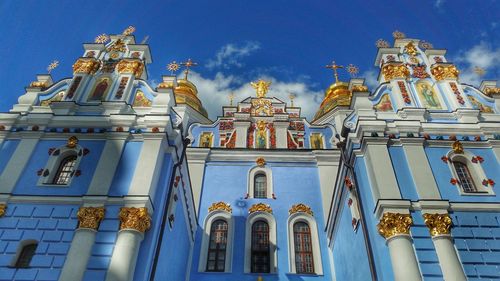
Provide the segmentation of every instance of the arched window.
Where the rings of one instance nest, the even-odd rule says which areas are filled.
[[[254,198],[267,198],[267,178],[266,174],[262,173],[258,173],[260,174],[255,175],[254,180]]]
[[[262,220],[260,220],[255,222],[252,226],[251,255],[251,272],[258,273],[270,273],[270,254],[269,231],[269,227],[268,223]]]
[[[452,162],[454,167],[458,178],[459,183],[465,193],[473,193],[478,192],[478,191],[471,174],[466,164],[456,160]]]
[[[17,268],[28,268],[37,248],[37,242],[27,242],[29,243],[24,243],[17,256],[14,267]]]
[[[75,155],[69,155],[61,160],[57,172],[54,177],[52,183],[53,184],[63,185],[67,185],[68,184],[70,180],[76,164],[77,156]]]
[[[304,222],[296,222],[293,227],[294,237],[295,259],[295,265],[297,273],[314,273],[314,261],[313,254],[311,233],[310,228],[308,224]]]
[[[206,271],[215,272],[225,272],[226,250],[228,234],[228,223],[223,220],[217,220],[212,223],[210,233],[210,237],[208,250]]]

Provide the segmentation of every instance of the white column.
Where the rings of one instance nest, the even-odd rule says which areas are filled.
[[[0,193],[11,193],[15,186],[31,156],[39,140],[40,134],[34,134],[29,136],[27,135],[23,136],[23,139],[21,140],[8,163],[4,169],[3,173],[0,176]]]
[[[386,243],[389,248],[394,276],[396,281],[420,281],[422,278],[410,235],[409,234],[410,227],[412,223],[412,217],[408,214],[392,213],[388,212],[383,214],[379,224],[377,226],[379,234],[386,238]]]
[[[467,279],[453,242],[452,243],[450,232],[452,221],[448,214],[432,214],[427,213],[423,214],[424,220],[429,229],[439,261],[444,280],[449,281],[466,281]]]
[[[104,207],[81,207],[77,214],[79,221],[79,226],[76,230],[60,276],[59,281],[67,281],[82,280],[86,269],[88,261],[91,255],[91,251],[95,241],[95,238],[100,221],[104,218]]]
[[[140,247],[145,231],[149,229],[151,224],[151,219],[146,208],[122,207],[119,214],[120,223],[120,229],[110,263],[106,276],[106,281],[129,281],[133,280],[134,273]]]
[[[149,195],[153,197],[155,193],[162,163],[164,158],[165,149],[164,138],[155,138],[147,139],[145,138],[131,183],[128,195]]]
[[[107,140],[100,158],[90,185],[86,195],[107,195],[113,179],[115,174],[116,169],[119,163],[125,143],[125,138],[121,139],[109,139]]]
[[[247,143],[247,139],[248,129],[250,125],[250,122],[246,121],[236,121],[235,120],[234,125],[236,132],[236,142],[235,147],[238,148],[246,148]]]
[[[276,136],[276,148],[287,148],[288,144],[287,143],[287,138],[289,122],[283,122],[275,121],[274,124],[276,131],[275,130]]]
[[[198,210],[200,202],[203,180],[206,161],[210,152],[210,148],[200,148],[188,147],[186,155],[187,157],[187,161],[193,194],[193,198],[196,210]]]

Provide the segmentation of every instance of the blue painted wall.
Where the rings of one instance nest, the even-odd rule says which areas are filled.
[[[9,204],[7,208],[5,216],[0,219],[0,280],[57,280],[64,262],[72,240],[74,231],[77,225],[76,213],[79,206],[61,205],[48,205],[38,204],[35,206],[28,204]],[[36,253],[31,262],[30,268],[22,269],[9,268],[18,248],[19,242],[27,239],[33,239],[39,241]]]
[[[0,174],[2,173],[4,169],[11,157],[15,151],[20,141],[21,140],[4,140],[0,146]]]
[[[132,179],[138,160],[143,144],[143,142],[129,142],[131,141],[125,143],[120,160],[119,161],[109,192],[109,196],[122,196],[128,194],[128,190],[129,190]]]
[[[399,146],[391,146],[388,148],[392,164],[392,167],[395,173],[399,188],[403,199],[413,200],[414,201],[418,200],[418,196],[416,190],[415,184],[409,168],[410,163],[408,163],[403,147]]]
[[[499,198],[500,191],[499,187],[500,179],[500,166],[492,150],[493,149],[465,149],[475,155],[478,155],[484,158],[484,162],[480,164],[488,178],[492,179],[497,183],[493,188],[496,195],[492,196],[459,195],[459,187],[451,184],[450,180],[453,176],[448,164],[442,161],[440,157],[447,155],[451,148],[426,147],[425,151],[438,186],[442,199],[458,202],[500,202],[500,196]]]
[[[266,166],[272,170],[274,193],[278,199],[243,199],[247,192],[248,172],[256,164],[247,162],[233,163],[213,162],[206,165],[199,214],[199,223],[193,255],[190,280],[218,280],[227,280],[254,281],[260,275],[266,280],[332,280],[327,247],[324,231],[325,226],[322,217],[322,207],[318,172],[316,166],[308,164],[287,163],[278,165],[270,162]],[[199,273],[198,269],[201,241],[204,223],[209,207],[213,202],[223,201],[232,205],[233,211],[232,215],[235,221],[232,273]],[[244,254],[245,224],[248,213],[248,208],[253,204],[262,202],[270,205],[277,224],[277,254],[278,272],[273,274],[244,274]],[[288,211],[292,204],[303,203],[312,207],[318,228],[324,276],[317,276],[289,273],[288,242],[287,221],[289,217]],[[238,207],[236,203],[239,199],[244,202],[245,207]]]
[[[37,186],[38,179],[37,170],[45,168],[49,157],[48,152],[50,148],[56,148],[66,145],[66,141],[50,141],[43,140],[39,141],[14,189],[13,194],[18,195],[63,195],[67,196],[74,195],[84,195],[87,191],[93,176],[96,168],[96,163],[99,161],[105,141],[94,141],[80,140],[79,144],[82,148],[86,148],[90,151],[87,155],[83,156],[77,169],[81,171],[81,175],[73,178],[69,186]]]
[[[347,197],[344,201],[344,207],[342,208],[341,215],[338,225],[338,230],[334,235],[333,253],[334,267],[336,280],[367,280],[371,275],[362,231],[359,226],[356,232],[352,229],[351,222],[352,218],[350,210],[347,205]]]

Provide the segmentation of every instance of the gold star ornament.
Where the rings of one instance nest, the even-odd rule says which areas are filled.
[[[134,26],[130,25],[132,26],[127,27],[123,32],[122,35],[128,36],[129,35],[133,34],[135,31],[136,30]]]
[[[180,67],[180,65],[175,61],[172,62],[167,65],[167,70],[171,72],[172,76],[176,71],[178,71]]]
[[[110,38],[109,37],[107,34],[104,33],[99,35],[95,38],[94,42],[96,43],[103,44],[109,41]]]
[[[55,60],[49,64],[47,68],[48,73],[50,74],[52,70],[58,67],[59,65],[59,61],[57,60]]]

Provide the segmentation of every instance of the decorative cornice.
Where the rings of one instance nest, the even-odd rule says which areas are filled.
[[[431,72],[434,77],[439,81],[446,79],[457,79],[459,74],[459,72],[455,66],[456,65],[450,64],[436,64],[431,67]]]
[[[74,74],[79,73],[92,74],[96,72],[99,69],[100,65],[100,61],[92,58],[79,58],[73,65],[73,70]]]
[[[430,234],[434,237],[440,235],[449,235],[450,233],[450,229],[452,225],[452,220],[448,214],[432,214],[426,213],[424,214],[423,215],[424,221],[427,226],[429,229]]]
[[[129,60],[123,59],[117,64],[116,68],[119,74],[123,74],[124,73],[129,74],[133,74],[137,77],[139,77],[142,75],[144,68],[144,64],[139,60]]]
[[[90,229],[97,230],[101,221],[102,221],[104,217],[105,209],[102,207],[80,207],[77,213],[77,217],[79,221],[78,228],[86,228]]]
[[[272,208],[267,204],[262,203],[258,203],[253,205],[249,208],[249,214],[256,212],[266,212],[272,214]]]
[[[408,214],[392,213],[388,212],[384,213],[377,227],[379,234],[385,238],[388,239],[394,236],[401,235],[409,235],[410,226],[411,226],[413,222],[411,216]]]
[[[404,64],[400,63],[395,63],[397,64],[391,63],[387,63],[389,64],[385,64],[382,68],[382,73],[386,81],[399,78],[404,79],[409,77],[410,73],[408,69]]]
[[[151,224],[151,220],[150,216],[146,207],[134,208],[136,207],[122,207],[120,209],[119,218],[121,223],[120,226],[120,230],[132,229],[143,233],[150,228]]]
[[[213,203],[208,209],[208,211],[211,212],[219,210],[229,212],[227,213],[232,213],[232,209],[229,204],[228,204],[224,202],[220,201],[221,202]]]
[[[295,213],[301,212],[306,213],[312,216],[313,216],[313,213],[310,207],[304,204],[300,203],[295,205],[294,205],[290,208],[289,213],[289,215],[291,215]]]
[[[0,217],[4,216],[4,215],[6,211],[7,205],[5,204],[0,204]]]

